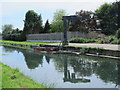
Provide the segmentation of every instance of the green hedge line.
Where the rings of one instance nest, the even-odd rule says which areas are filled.
[[[106,44],[106,42],[103,40],[93,39],[81,38],[74,38],[68,41],[71,43],[93,43]],[[107,44],[120,44],[120,38],[119,40],[110,42],[109,43],[107,42]]]
[[[112,41],[111,44],[120,44],[120,39],[117,41]]]
[[[20,34],[9,34],[3,35],[3,40],[7,40],[18,41],[25,41],[26,39],[26,37],[22,34],[18,33]]]
[[[74,38],[69,41],[71,43],[93,43],[97,42],[93,39],[81,38]]]

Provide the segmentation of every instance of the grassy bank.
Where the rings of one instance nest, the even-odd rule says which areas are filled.
[[[0,90],[2,89],[2,65],[0,63]]]
[[[1,67],[2,65],[2,70],[0,67],[0,71],[2,71],[2,88],[46,88],[46,87],[40,84],[35,83],[33,80],[26,76],[25,76],[21,73],[20,73],[18,69],[11,69],[11,68],[7,66],[2,64],[1,62],[0,65]]]
[[[1,46],[2,45],[13,47],[24,49],[32,49],[31,46],[32,45],[39,45],[47,47],[57,46],[59,45],[46,45],[51,43],[47,42],[48,43],[43,42],[26,42],[28,41],[24,42],[12,41],[0,40],[0,42],[2,42]],[[80,49],[78,50],[83,49],[84,49],[88,51],[89,50],[108,50],[100,47],[90,47],[76,46],[72,46],[66,45],[64,46],[62,47],[65,48],[71,48]],[[111,50],[114,51],[120,51],[120,50]]]
[[[52,42],[30,42],[26,41],[22,42],[16,41],[10,41],[4,40],[0,40],[0,42],[8,44],[14,44],[27,45],[34,45],[47,44],[54,43]]]
[[[23,41],[25,42],[14,41],[0,40],[1,43],[0,44],[3,45],[13,47],[24,49],[31,49],[31,45],[41,45],[54,43],[56,42],[33,42]]]

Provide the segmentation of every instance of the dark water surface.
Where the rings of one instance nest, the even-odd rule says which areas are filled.
[[[64,54],[44,54],[32,51],[33,50],[25,50],[8,47],[2,46],[0,46],[0,50],[2,50],[1,56],[2,54],[2,60],[0,60],[0,62],[4,63],[4,64],[9,66],[12,68],[18,68],[20,72],[21,72],[25,75],[30,77],[31,78],[35,81],[51,87],[64,88],[117,88],[120,83],[120,77],[119,73],[120,69],[120,61],[110,59],[93,57],[87,56],[79,56]]]

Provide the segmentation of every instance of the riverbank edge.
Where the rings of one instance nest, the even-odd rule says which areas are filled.
[[[1,72],[2,81],[1,79],[2,83],[2,86],[1,84],[2,88],[2,89],[7,88],[47,88],[47,87],[41,84],[39,84],[37,83],[27,76],[23,75],[24,74],[18,71],[20,70],[16,69],[13,69],[8,66],[3,64],[3,63],[0,62],[0,66],[2,66],[0,68],[2,69]]]
[[[119,60],[120,58],[120,50],[110,50],[102,48],[98,48],[88,47],[79,47],[71,46],[65,45],[67,46],[62,46],[62,50],[64,50],[60,52],[63,53],[70,54],[74,54],[78,55],[82,54],[90,56],[99,57],[110,58]],[[13,47],[24,49],[33,49],[33,47],[41,46],[44,47],[60,47],[57,45],[53,45],[41,44],[37,45],[39,44],[35,45],[31,45],[19,44],[7,42],[1,42],[0,40],[1,44],[1,45]],[[64,52],[65,51],[67,52]]]

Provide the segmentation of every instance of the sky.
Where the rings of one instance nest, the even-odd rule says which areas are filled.
[[[1,29],[2,25],[9,24],[11,24],[15,27],[13,28],[18,28],[22,30],[24,25],[23,19],[24,21],[25,19],[25,15],[28,10],[34,10],[36,13],[41,14],[43,22],[43,26],[47,19],[49,20],[50,23],[52,21],[54,14],[55,11],[56,13],[56,10],[64,9],[69,15],[74,15],[76,11],[84,10],[93,11],[94,11],[100,7],[100,5],[101,5],[107,2],[107,3],[111,3],[117,1],[115,0],[58,0],[60,1],[56,0],[1,0],[0,3],[0,31],[1,33]]]

